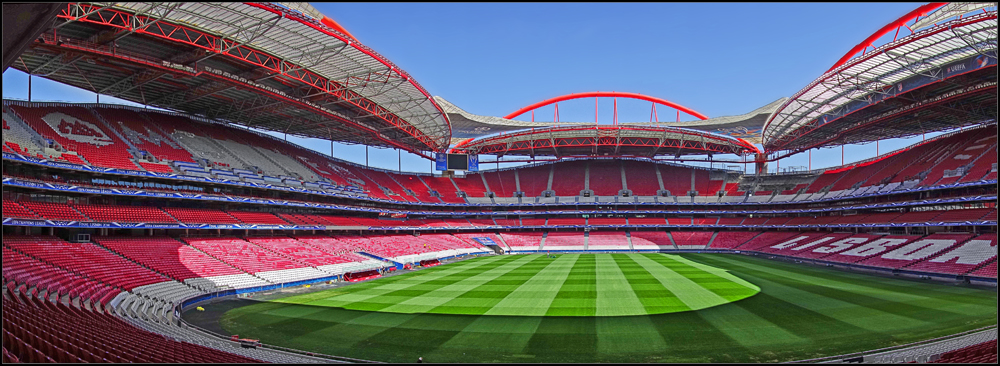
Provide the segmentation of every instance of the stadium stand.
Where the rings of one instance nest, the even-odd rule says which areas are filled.
[[[629,160],[622,161],[622,168],[625,172],[627,188],[631,190],[633,195],[642,196],[655,196],[660,188],[654,163]]]
[[[101,167],[134,170],[141,170],[133,161],[133,156],[128,150],[128,146],[113,134],[109,134],[101,125],[97,118],[86,109],[81,107],[63,107],[56,111],[41,107],[9,106],[10,110],[15,113],[33,129],[46,139],[54,140],[64,149],[75,152],[86,159],[92,165]]]
[[[163,209],[180,222],[192,224],[239,224],[240,222],[232,216],[220,210],[202,209],[167,207]]]
[[[566,250],[583,251],[585,248],[585,243],[586,237],[581,232],[547,232],[544,243],[541,247],[541,250]]]
[[[227,213],[238,220],[243,223],[250,224],[282,225],[287,225],[289,223],[272,213],[264,212],[251,212],[231,211],[227,211]]]
[[[953,249],[928,260],[903,267],[908,270],[912,270],[959,275],[968,273],[989,262],[997,257],[997,237],[995,233],[980,235],[957,246]]]
[[[673,231],[669,233],[673,239],[677,249],[704,249],[709,245],[714,233],[710,231],[697,231],[693,232]]]
[[[972,363],[993,364],[997,364],[997,339],[986,342],[943,353],[937,360],[931,361],[928,363]]]
[[[541,165],[525,168],[519,168],[517,171],[517,180],[520,184],[520,187],[523,192],[525,197],[537,197],[541,195],[543,191],[547,189],[550,178],[550,173],[553,168],[553,164],[543,164]],[[569,195],[576,196],[578,192],[571,194],[567,191],[562,193],[557,193],[557,195]],[[512,184],[508,187],[503,188],[512,193],[514,185]],[[577,183],[581,183],[582,190],[582,173],[578,178]],[[493,182],[488,182],[492,190],[493,188]],[[558,177],[558,180],[563,180],[564,177]],[[576,184],[571,182],[565,184]],[[557,179],[553,175],[553,180]],[[509,173],[513,175],[514,171]],[[553,183],[553,187],[557,183]],[[503,195],[508,197],[511,195]],[[499,182],[505,184],[506,182]]]
[[[593,251],[606,250],[629,250],[630,249],[628,238],[625,232],[613,231],[615,232],[597,231],[592,231],[588,233],[587,246],[587,250]]]
[[[47,300],[35,299],[19,290],[10,294],[14,299],[4,301],[3,331],[5,350],[10,347],[10,356],[24,362],[71,362],[130,363],[134,362],[153,363],[259,363],[259,360],[220,351],[199,345],[178,341],[134,327],[113,315],[80,309],[57,302],[53,303]]]
[[[755,237],[761,233],[759,232],[735,231],[719,231],[708,248],[715,249],[730,249],[735,248]]]
[[[24,207],[20,205],[16,202],[5,199],[3,199],[2,205],[3,215],[4,217],[19,218],[36,219],[41,218]]]
[[[71,206],[94,221],[111,222],[130,222],[153,223],[177,223],[177,220],[158,208],[153,207],[137,206],[101,205],[74,204]]]
[[[3,239],[4,245],[44,262],[70,270],[106,284],[126,290],[141,286],[170,280],[169,278],[151,271],[93,244],[73,244],[55,237],[47,236],[21,236],[5,235]]]
[[[588,173],[589,188],[596,196],[616,196],[622,188],[622,165],[621,161],[611,160],[593,160],[589,162]],[[557,176],[560,173],[556,172]]]
[[[25,201],[19,201],[16,203],[38,216],[49,220],[72,221],[90,221],[90,219],[74,209],[70,206],[64,203]]]
[[[670,238],[666,232],[658,231],[630,231],[630,236],[633,249],[638,250],[652,250],[675,249]]]
[[[587,171],[588,165],[602,165],[597,161],[590,162],[586,161],[569,161],[567,162],[559,162],[551,164],[552,174],[552,181],[551,185],[557,196],[578,196],[585,188],[585,184],[588,178]],[[548,182],[547,172],[543,171],[546,175],[528,176],[543,182]],[[522,187],[524,184],[524,177],[522,174]],[[607,195],[615,195],[617,191]],[[598,181],[604,180],[591,180],[591,182]]]
[[[539,250],[542,241],[543,233],[537,232],[511,232],[509,233],[500,233],[500,236],[505,243],[509,246],[511,251],[535,251]]]
[[[902,247],[922,237],[918,235],[886,235],[863,240],[860,239],[856,240],[844,239],[841,246],[834,246],[840,242],[832,243],[827,255],[819,258],[825,261],[830,261],[844,263],[857,263],[884,253],[893,249]],[[815,249],[814,251],[819,251],[827,246]]]

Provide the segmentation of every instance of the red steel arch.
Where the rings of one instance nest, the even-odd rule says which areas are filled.
[[[636,93],[620,92],[598,92],[573,93],[545,100],[522,108],[504,117],[506,119],[512,119],[532,110],[549,105],[568,100],[603,97],[619,97],[643,100],[667,106],[678,110],[702,120],[708,119],[708,117],[691,109],[663,99]]]
[[[830,68],[827,72],[829,72],[844,64],[855,55],[873,44],[873,42],[895,29],[906,26],[906,23],[947,4],[943,2],[936,2],[923,5],[904,15],[895,21],[884,26],[850,50]]]

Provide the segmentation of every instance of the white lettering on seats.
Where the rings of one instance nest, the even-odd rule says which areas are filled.
[[[783,249],[796,245],[800,241],[806,239],[808,239],[808,236],[801,236],[790,240],[783,243],[777,244],[771,247],[772,248],[779,249]]]
[[[997,256],[997,252],[996,241],[976,239],[977,240],[971,240],[954,250],[950,252],[928,261],[930,262],[941,263],[957,258],[955,263],[959,264],[976,265],[983,263]]]
[[[813,252],[818,253],[834,253],[842,251],[847,249],[856,244],[860,244],[864,243],[870,239],[868,238],[848,238],[830,244],[826,246],[815,249]]]
[[[882,256],[883,259],[906,260],[915,260],[925,258],[938,252],[955,244],[957,240],[951,239],[922,239],[892,251]]]
[[[61,136],[68,139],[79,142],[102,146],[113,144],[113,140],[105,134],[103,130],[91,123],[77,119],[78,118],[62,113],[56,112],[45,115],[42,119],[45,122],[57,133]]]
[[[865,257],[877,254],[888,250],[888,247],[899,245],[906,242],[908,239],[892,238],[883,238],[839,254],[843,255]]]
[[[790,250],[797,251],[803,250],[818,245],[819,245],[831,240],[835,239],[835,237],[825,237],[820,239],[804,245],[792,249]]]

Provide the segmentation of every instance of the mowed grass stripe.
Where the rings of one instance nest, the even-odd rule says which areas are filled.
[[[596,312],[596,293],[595,289],[596,281],[595,255],[581,255],[574,264],[570,273],[564,281],[559,291],[553,299],[545,315],[550,316],[594,316]]]
[[[773,273],[746,268],[740,271],[746,276],[750,278],[769,294],[777,299],[794,299],[795,305],[865,330],[886,333],[894,333],[899,330],[913,327],[915,323],[919,325],[927,325],[924,321],[873,308],[868,308],[863,312],[858,312],[858,305],[835,297],[805,290],[803,284],[790,285],[786,282],[797,282],[792,279],[788,279],[783,283],[776,281]],[[702,260],[713,261],[718,258],[705,258]]]
[[[429,290],[421,294],[407,298],[382,309],[382,311],[409,313],[428,312],[445,303],[488,282],[504,275],[532,262],[544,259],[540,256],[534,257],[522,257],[498,267],[489,269],[481,273],[464,278],[459,282]]]
[[[688,306],[678,299],[676,295],[663,286],[661,282],[633,259],[636,254],[614,256],[616,262],[621,269],[632,290],[640,300],[646,313],[653,314],[678,312],[692,310]]]
[[[364,282],[331,290],[299,295],[291,297],[273,300],[275,302],[318,305],[323,306],[339,306],[338,304],[362,301],[400,289],[436,280],[453,274],[465,272],[477,267],[497,262],[504,263],[515,258],[489,257],[455,263],[451,266],[443,266],[426,269],[416,272],[379,279],[379,281]]]
[[[395,280],[388,283],[373,281],[327,292],[327,297],[307,302],[312,305],[343,307],[348,309],[373,311],[380,310],[397,303],[440,287],[443,281],[447,283],[453,283],[479,272],[502,266],[518,258],[503,258],[496,256],[462,262],[460,266],[432,272],[424,273],[425,270],[388,278],[385,280]],[[359,289],[350,289],[357,285]]]
[[[462,294],[431,310],[430,312],[446,314],[462,314],[479,315],[484,314],[496,307],[502,301],[529,281],[539,276],[539,273],[545,271],[556,263],[551,259],[544,258],[540,255],[532,255],[533,261],[514,267],[506,274],[479,285],[473,289]]]
[[[512,291],[484,314],[489,315],[542,316],[546,314],[553,300],[557,295],[559,290],[569,276],[580,255],[576,254],[558,255],[550,264]]]
[[[672,255],[665,255],[647,254],[647,257],[683,275],[693,282],[714,293],[727,301],[733,301],[740,300],[758,293],[760,289],[756,286],[740,279],[740,283],[734,282],[729,278],[738,278],[720,270],[708,272],[704,268],[708,266],[693,266],[694,262],[687,260],[680,256]]]
[[[649,256],[659,256],[660,254],[634,254],[630,257],[638,264],[648,272],[690,309],[695,310],[701,309],[725,303],[729,301],[696,283],[682,274],[654,260]]]
[[[783,270],[777,265],[765,266],[742,261],[736,261],[734,257],[718,256],[719,261],[727,264],[778,275],[803,284],[801,288],[807,291],[813,290],[822,295],[829,295],[859,305],[899,314],[906,313],[912,318],[931,322],[936,321],[939,314],[932,314],[938,311],[943,311],[962,315],[977,311],[981,305],[951,293],[937,293],[928,290],[926,295],[915,294],[910,286],[885,286],[885,281],[873,281],[862,286],[845,281],[841,273],[831,273],[822,277]]]
[[[620,254],[611,254],[613,255],[597,256],[595,263],[596,287],[596,295],[595,303],[597,316],[645,315],[645,308],[633,290],[614,257]]]

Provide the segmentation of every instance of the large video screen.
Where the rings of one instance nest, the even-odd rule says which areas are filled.
[[[448,154],[447,159],[447,170],[468,170],[468,154]]]

